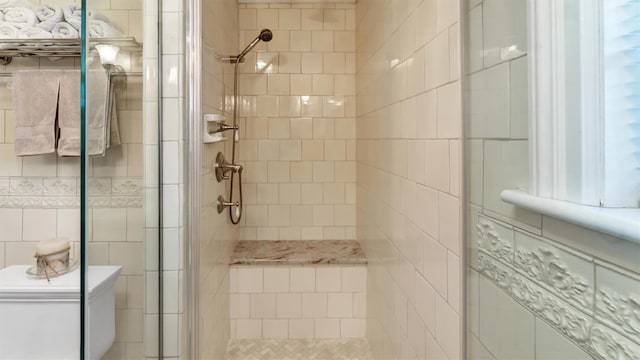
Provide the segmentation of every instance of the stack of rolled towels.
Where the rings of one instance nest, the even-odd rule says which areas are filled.
[[[32,39],[55,38],[79,38],[81,23],[81,4],[72,4],[64,6],[48,3],[35,7],[26,0],[0,0],[0,39]],[[124,36],[121,32],[115,28],[105,16],[90,9],[87,12],[88,25],[87,30],[89,37],[98,38],[114,38]]]

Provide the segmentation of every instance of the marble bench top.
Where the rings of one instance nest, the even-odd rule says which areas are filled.
[[[291,241],[238,241],[231,258],[230,265],[293,265],[316,264],[367,264],[367,259],[358,241],[336,240],[295,240]]]

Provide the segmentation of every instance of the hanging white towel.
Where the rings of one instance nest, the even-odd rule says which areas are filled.
[[[117,119],[117,110],[114,91],[110,79],[104,69],[88,70],[87,75],[87,149],[89,155],[99,155],[104,156],[106,151],[110,146],[119,144],[119,137]]]
[[[60,78],[60,70],[16,70],[13,76],[13,91],[15,138],[15,152],[17,156],[46,154],[55,152],[57,135],[56,119]]]
[[[87,121],[87,134],[86,141],[87,151],[90,156],[104,156],[109,146],[120,144],[120,139],[116,111],[115,93],[110,85],[109,79],[104,69],[87,71],[87,103],[86,107]],[[57,152],[59,156],[80,156],[80,110],[79,95],[80,77],[78,71],[69,70],[64,72],[60,84],[60,95],[58,117],[59,121],[60,135]]]
[[[57,150],[59,156],[80,156],[80,72],[76,70],[61,70],[60,86],[60,90],[58,102],[58,126],[60,130],[60,134]]]

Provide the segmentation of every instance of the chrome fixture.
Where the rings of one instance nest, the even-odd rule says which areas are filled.
[[[227,202],[221,194],[218,198],[217,210],[220,214],[227,208],[229,208],[229,217],[232,224],[238,224],[242,216],[243,195],[242,182],[242,166],[236,164],[236,144],[239,140],[238,113],[238,105],[239,101],[238,90],[239,85],[238,74],[238,64],[245,61],[244,57],[261,41],[267,42],[272,40],[274,34],[268,29],[263,29],[249,44],[240,54],[223,58],[221,60],[234,64],[234,82],[233,105],[233,120],[232,125],[220,124],[221,131],[229,130],[224,127],[228,127],[233,130],[234,134],[232,141],[232,153],[231,162],[227,162],[221,153],[217,154],[215,167],[216,178],[219,182],[225,179],[230,179],[229,201]],[[234,178],[236,173],[238,174],[239,198],[238,202],[233,201],[235,183]],[[235,215],[232,208],[235,207]]]
[[[220,141],[225,140],[225,138],[221,136],[221,133],[231,130],[238,130],[238,127],[236,126],[226,124],[225,120],[226,120],[225,116],[220,114],[203,114],[203,143],[212,143]],[[236,141],[239,139],[233,139]]]
[[[231,210],[234,206],[236,209],[236,216],[240,217],[239,216],[240,211],[241,213],[241,206],[239,202],[227,202],[224,197],[223,195],[219,195],[217,199],[217,211],[219,214],[223,212],[227,207]]]
[[[218,182],[229,179],[230,177],[228,174],[230,171],[234,173],[242,173],[243,169],[242,165],[238,165],[230,163],[226,160],[222,152],[218,152],[214,166],[215,175]]]
[[[226,57],[222,58],[223,61],[227,61],[234,64],[241,63],[245,62],[244,56],[250,52],[260,41],[267,42],[271,41],[273,37],[272,31],[268,29],[263,29],[258,36],[252,40],[248,46],[238,55]]]

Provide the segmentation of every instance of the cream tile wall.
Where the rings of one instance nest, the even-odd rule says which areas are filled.
[[[398,358],[461,358],[461,300],[460,165],[461,108],[459,74],[459,1],[438,0],[388,1],[358,1],[356,14],[357,74],[357,238],[363,242],[369,261],[367,334],[374,356],[379,359]]]
[[[469,249],[467,320],[468,358],[481,359],[607,359],[613,356],[606,349],[616,349],[618,356],[630,358],[640,357],[639,329],[628,326],[638,318],[625,311],[627,304],[640,301],[640,245],[517,208],[501,201],[499,195],[502,189],[528,188],[527,81],[526,2],[505,0],[468,0],[465,12],[467,31],[465,70],[468,121],[465,168],[467,173],[468,221],[465,225]],[[515,45],[526,54],[515,58],[505,57],[503,49]]]
[[[141,358],[143,352],[144,260],[143,158],[141,78],[129,76],[124,83],[119,85],[117,99],[120,128],[123,144],[109,150],[104,158],[92,158],[88,165],[90,210],[87,215],[90,239],[88,253],[90,265],[122,264],[123,270],[116,286],[116,340],[105,359]],[[14,132],[12,94],[9,84],[3,82],[0,86],[0,199],[0,229],[0,267],[18,264],[32,264],[36,242],[53,237],[67,237],[74,243],[72,257],[77,259],[79,255],[80,225],[79,195],[80,190],[78,158],[59,158],[54,154],[28,157],[16,157],[14,151]],[[142,3],[134,2],[125,5],[101,1],[89,2],[91,6],[111,19],[121,31],[142,41]],[[65,58],[54,62],[46,58],[16,58],[10,65],[0,67],[1,73],[10,73],[18,69],[37,68],[79,68],[79,58]],[[117,59],[126,69],[135,72],[141,71],[142,64],[139,55],[123,53]],[[63,5],[80,1],[53,1],[58,4]]]
[[[241,230],[241,238],[251,240],[355,239],[355,38],[355,5],[318,2],[312,4],[241,4],[239,12],[240,32],[239,48],[243,49],[263,28],[271,28],[274,36],[272,42],[259,44],[241,67],[240,91],[242,95],[240,159],[245,166],[244,184],[245,214]]]
[[[232,266],[230,270],[230,301],[231,337],[243,339],[279,339],[283,338],[296,339],[319,339],[364,338],[366,327],[366,299],[367,269],[366,265],[318,265],[316,266]]]
[[[239,228],[230,223],[228,213],[218,214],[216,208],[216,200],[219,194],[229,198],[229,181],[218,183],[212,171],[216,156],[219,151],[224,153],[227,159],[231,159],[231,141],[212,144],[202,144],[197,136],[189,141],[194,141],[199,148],[201,159],[201,167],[191,170],[191,174],[200,178],[200,199],[196,199],[200,213],[192,216],[199,216],[199,239],[191,239],[192,246],[197,246],[192,254],[199,257],[199,311],[197,315],[199,319],[199,359],[221,359],[225,356],[227,343],[230,337],[229,320],[229,258],[235,242],[238,238]],[[234,0],[218,0],[216,1],[202,1],[201,17],[202,25],[202,95],[201,100],[203,113],[225,114],[230,124],[233,104],[233,65],[215,60],[217,58],[238,53],[238,3]],[[190,333],[184,325],[179,332],[184,335]],[[186,360],[196,357],[183,355]],[[181,156],[189,156],[186,150]]]
[[[189,358],[189,348],[185,332],[187,328],[186,293],[187,286],[185,265],[187,229],[186,224],[186,197],[185,192],[186,174],[185,147],[187,143],[185,129],[186,124],[183,108],[185,101],[184,87],[186,83],[184,69],[185,39],[183,31],[184,27],[184,10],[182,2],[168,2],[164,1],[160,10],[162,26],[162,41],[161,45],[162,69],[157,70],[162,79],[162,177],[161,181],[162,201],[163,270],[163,357],[169,359]],[[146,356],[151,357],[157,356],[152,346],[153,342],[148,343]],[[156,330],[152,314],[148,326],[151,338]],[[147,285],[153,288],[153,283]]]

